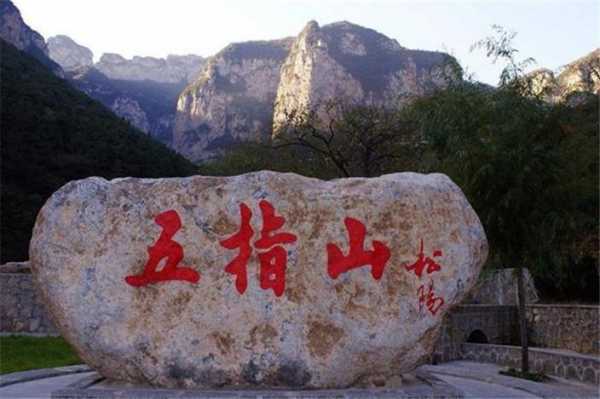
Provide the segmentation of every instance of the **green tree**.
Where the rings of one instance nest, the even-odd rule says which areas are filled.
[[[56,76],[43,64],[0,39],[0,105],[1,199],[2,210],[0,214],[1,236],[1,262],[27,260],[30,237],[37,213],[51,194],[69,181],[90,176],[100,176],[110,178],[130,176],[144,177],[186,176],[194,173],[195,165],[116,116],[108,109]]]
[[[279,130],[272,146],[277,149],[292,147],[304,149],[337,171],[338,177],[351,177],[355,176],[372,177],[398,170],[407,170],[414,169],[418,163],[423,147],[421,136],[410,121],[397,109],[375,104],[360,104],[334,99],[319,107],[309,110],[294,111],[288,114],[285,122]]]
[[[447,173],[461,186],[481,218],[491,245],[491,258],[505,267],[517,268],[520,329],[522,352],[522,373],[528,373],[528,346],[523,285],[523,267],[544,264],[554,258],[561,262],[571,253],[568,248],[577,234],[576,230],[587,223],[586,231],[597,225],[597,221],[590,223],[590,213],[583,212],[584,222],[576,222],[577,215],[582,215],[581,197],[586,198],[589,207],[594,208],[594,195],[583,192],[597,187],[588,176],[597,176],[597,172],[585,171],[595,164],[597,169],[597,152],[588,151],[585,158],[574,162],[575,154],[583,143],[592,144],[593,134],[564,135],[555,107],[535,95],[524,71],[531,59],[519,62],[516,58],[517,52],[511,45],[514,34],[494,26],[495,35],[476,43],[474,48],[483,48],[494,61],[505,61],[498,88],[493,89],[470,81],[453,84],[449,89],[417,101],[407,111],[417,121],[435,157],[429,168]],[[576,178],[582,172],[586,178]]]

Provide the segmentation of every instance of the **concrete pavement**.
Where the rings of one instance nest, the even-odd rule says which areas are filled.
[[[502,367],[492,364],[463,361],[457,361],[436,365],[425,365],[416,370],[422,382],[397,389],[364,389],[295,391],[279,390],[255,391],[216,391],[153,390],[143,387],[133,387],[115,383],[97,382],[97,374],[93,372],[81,372],[86,369],[79,368],[77,374],[57,375],[51,371],[44,373],[40,371],[30,372],[39,379],[26,379],[21,382],[9,375],[0,377],[0,399],[95,398],[173,398],[177,397],[194,398],[288,398],[387,398],[425,398],[454,397],[496,399],[520,399],[549,398],[553,399],[572,398],[600,398],[598,387],[590,385],[554,378],[547,382],[541,383],[504,376],[497,373]]]

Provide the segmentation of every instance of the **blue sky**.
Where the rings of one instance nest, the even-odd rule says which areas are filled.
[[[297,34],[309,20],[316,20],[320,25],[344,19],[373,29],[397,40],[404,47],[451,52],[479,80],[492,84],[496,84],[500,67],[491,65],[482,53],[469,53],[471,43],[490,34],[492,23],[519,32],[514,44],[523,56],[536,58],[537,67],[555,69],[584,55],[600,46],[600,0],[507,0],[503,1],[353,0],[202,0],[13,0],[22,13],[27,23],[46,37],[58,34],[66,34],[92,50],[97,58],[104,52],[116,52],[128,57],[138,55],[163,57],[169,54],[187,54],[212,55],[231,42],[280,38]]]

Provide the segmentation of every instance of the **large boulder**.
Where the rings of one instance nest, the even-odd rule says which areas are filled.
[[[481,223],[458,187],[446,175],[403,173],[369,179],[359,178],[326,181],[264,171],[235,177],[201,177],[162,179],[120,179],[109,181],[95,177],[69,183],[50,197],[37,218],[30,249],[33,277],[61,333],[75,348],[84,361],[109,378],[169,387],[268,386],[317,387],[347,387],[384,379],[410,371],[427,359],[436,341],[443,316],[455,304],[462,300],[476,281],[487,254],[487,242]]]

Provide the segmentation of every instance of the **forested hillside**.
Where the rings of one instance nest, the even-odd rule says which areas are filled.
[[[186,176],[194,173],[194,165],[163,145],[155,141],[116,116],[101,104],[74,88],[65,81],[55,76],[40,62],[0,39],[0,120],[1,142],[1,262],[27,259],[30,234],[38,211],[48,197],[61,186],[71,180],[92,176],[111,178],[126,176],[148,177]]]

